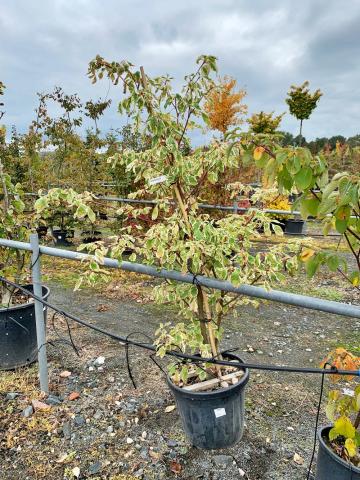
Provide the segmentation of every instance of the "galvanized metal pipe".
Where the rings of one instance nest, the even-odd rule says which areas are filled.
[[[37,339],[38,355],[39,372],[40,388],[42,392],[49,393],[48,372],[46,348],[46,329],[45,325],[43,304],[39,300],[35,299],[34,301]],[[30,234],[30,244],[32,252],[32,264],[31,266],[32,270],[33,292],[38,298],[42,298],[41,270],[40,263],[40,251],[38,234]]]
[[[196,280],[203,286],[233,293],[282,303],[299,307],[356,318],[360,318],[360,306],[348,304],[301,295],[275,290],[267,290],[261,287],[246,285],[235,287],[231,283],[203,276],[196,276]],[[177,271],[161,269],[146,265],[126,261],[118,262],[116,259],[104,258],[104,266],[111,268],[119,268],[124,270],[160,278],[165,278],[176,281],[187,283],[194,283],[194,275],[190,274],[183,274]],[[80,261],[86,259],[95,258],[91,255],[73,251],[44,246],[40,246],[40,253],[45,255]],[[0,246],[31,251],[32,249],[30,243],[21,242],[4,239],[0,239]]]

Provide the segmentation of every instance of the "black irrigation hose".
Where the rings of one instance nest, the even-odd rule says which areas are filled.
[[[220,365],[252,369],[257,370],[287,372],[309,374],[319,374],[323,375],[330,374],[334,374],[348,376],[360,376],[360,370],[340,370],[333,366],[329,369],[282,366],[234,362],[222,360],[218,360],[214,358],[205,358],[174,351],[167,351],[167,355],[185,360],[190,360],[196,363],[210,363]],[[17,288],[30,296],[44,305],[52,309],[62,315],[82,325],[107,336],[115,340],[122,342],[126,345],[131,345],[146,349],[156,353],[156,347],[150,344],[138,342],[122,336],[115,334],[96,326],[90,324],[69,313],[65,312],[52,304],[30,292],[20,285],[0,276],[0,281]]]

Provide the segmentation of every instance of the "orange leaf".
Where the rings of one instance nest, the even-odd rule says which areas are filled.
[[[178,462],[174,461],[173,460],[170,464],[170,468],[171,472],[175,473],[176,475],[181,473],[182,467]]]
[[[255,160],[260,160],[264,151],[265,151],[264,147],[260,146],[259,146],[254,149],[253,156]]]

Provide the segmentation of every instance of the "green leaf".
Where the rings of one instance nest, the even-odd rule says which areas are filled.
[[[335,223],[335,227],[338,232],[342,234],[344,234],[347,229],[348,224],[348,220],[342,220],[336,219]]]
[[[339,266],[339,259],[336,255],[332,255],[327,258],[326,263],[331,272],[336,272]]]
[[[307,275],[311,278],[314,276],[318,269],[320,265],[320,264],[319,260],[317,256],[314,256],[307,261],[305,265]]]
[[[310,167],[303,167],[295,174],[294,178],[296,186],[300,189],[303,190],[307,189],[311,184],[313,180],[313,176],[312,171]]]
[[[300,207],[301,214],[303,219],[305,219],[310,215],[316,217],[317,215],[319,205],[319,201],[315,198],[311,199],[307,199],[301,200]]]

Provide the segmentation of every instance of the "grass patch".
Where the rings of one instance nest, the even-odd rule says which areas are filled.
[[[0,394],[5,394],[9,392],[15,392],[20,393],[28,397],[33,398],[38,398],[40,393],[39,392],[39,385],[38,380],[37,365],[36,365],[15,370],[16,371],[4,371],[0,372]]]

